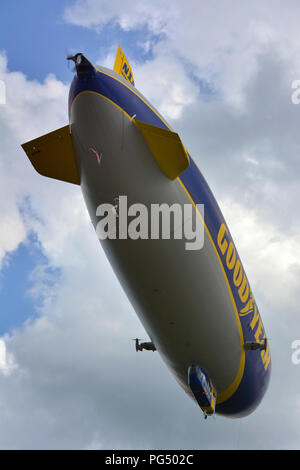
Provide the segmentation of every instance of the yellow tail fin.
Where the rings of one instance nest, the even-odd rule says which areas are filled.
[[[115,72],[122,76],[126,79],[134,86],[134,82],[133,73],[128,61],[122,49],[119,44],[113,71]]]
[[[21,145],[33,165],[37,172],[45,176],[75,184],[80,184],[80,180],[71,137],[68,125]]]

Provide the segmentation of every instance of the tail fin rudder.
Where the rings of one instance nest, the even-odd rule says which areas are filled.
[[[23,144],[22,147],[37,172],[44,176],[75,184],[80,184],[80,179],[74,151],[71,137],[68,125]]]
[[[113,70],[127,80],[134,86],[134,82],[133,73],[128,61],[120,45],[119,44],[115,61],[114,68]]]

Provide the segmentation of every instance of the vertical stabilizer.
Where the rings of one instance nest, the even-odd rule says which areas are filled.
[[[113,70],[120,75],[130,82],[134,86],[134,82],[133,73],[128,61],[120,45],[119,44],[115,61],[114,68]]]

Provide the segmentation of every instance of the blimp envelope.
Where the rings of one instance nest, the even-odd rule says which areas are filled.
[[[122,287],[151,340],[139,343],[136,353],[151,351],[159,353],[174,377],[188,395],[196,400],[206,416],[214,412],[227,417],[244,417],[255,410],[265,395],[271,375],[271,355],[262,319],[243,265],[221,210],[201,170],[186,148],[179,134],[170,126],[159,112],[136,87],[132,69],[123,51],[119,46],[113,70],[95,65],[81,52],[67,58],[75,63],[75,71],[69,92],[69,124],[22,145],[34,168],[42,175],[80,186],[91,220],[102,247]],[[175,222],[167,231],[164,226],[153,232],[141,222],[144,214],[150,215],[151,223],[154,208],[162,219]],[[196,221],[196,228],[189,232],[184,229],[192,221]]]

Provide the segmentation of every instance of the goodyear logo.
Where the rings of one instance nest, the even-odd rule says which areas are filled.
[[[247,279],[233,243],[231,239],[225,224],[222,223],[218,232],[217,241],[218,247],[223,257],[223,262],[231,273],[233,285],[240,300],[243,305],[239,312],[239,316],[243,317],[247,315],[254,314],[250,323],[250,327],[253,333],[256,342],[263,343],[266,337],[261,319],[252,293]],[[263,365],[266,371],[270,363],[270,352],[268,344],[265,350],[260,351]]]

